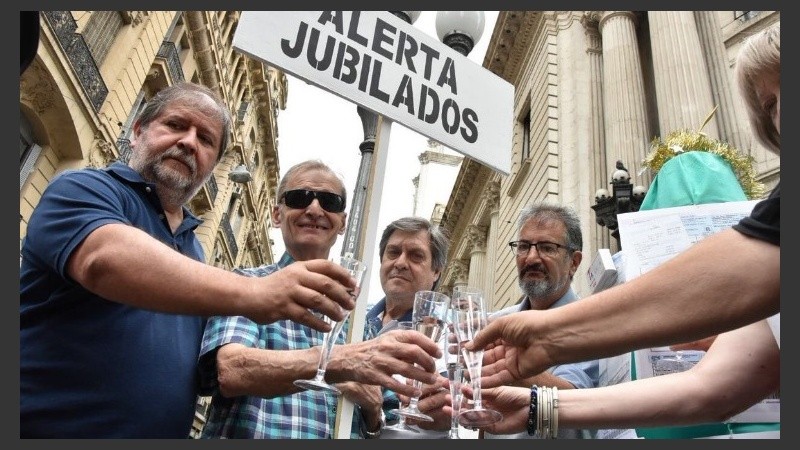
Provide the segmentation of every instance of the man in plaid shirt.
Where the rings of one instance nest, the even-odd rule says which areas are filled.
[[[337,397],[321,391],[304,391],[292,384],[296,379],[311,379],[316,373],[323,333],[286,319],[267,325],[259,325],[244,317],[217,317],[210,318],[204,334],[199,361],[203,394],[212,396],[208,420],[201,436],[208,438],[332,438],[336,416]],[[409,395],[419,394],[417,390],[392,378],[393,373],[403,373],[409,378],[431,383],[436,379],[434,358],[441,355],[439,346],[419,332],[397,330],[372,340],[353,344],[334,346],[325,378],[340,389],[345,397],[357,405],[353,420],[353,437],[373,437],[379,435],[383,423],[381,409],[381,386]],[[290,168],[278,187],[278,204],[272,207],[272,223],[281,229],[286,251],[277,264],[239,270],[244,275],[265,276],[292,264],[299,264],[314,259],[327,259],[338,235],[344,233],[346,192],[342,180],[322,161],[307,161]],[[344,344],[342,331],[336,344]]]

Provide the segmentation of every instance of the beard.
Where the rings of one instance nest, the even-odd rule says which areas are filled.
[[[147,181],[157,185],[159,199],[168,206],[178,207],[185,204],[198,192],[200,188],[210,177],[211,173],[203,177],[198,177],[196,160],[190,156],[187,152],[176,147],[172,147],[159,154],[151,154],[144,152],[134,152],[129,162],[129,166],[135,170]],[[169,158],[178,160],[189,168],[190,173],[187,175],[165,164],[164,161]]]
[[[568,278],[559,282],[555,282],[549,278],[549,274],[543,266],[527,266],[519,273],[519,287],[532,303],[537,299],[546,298],[550,298],[562,290],[566,285]],[[546,276],[543,279],[525,280],[524,273],[530,270],[537,270],[541,272]]]

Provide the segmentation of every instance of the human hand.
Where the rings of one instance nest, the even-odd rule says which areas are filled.
[[[411,425],[415,425],[422,429],[430,430],[443,431],[449,430],[451,422],[451,398],[449,390],[449,382],[446,377],[440,376],[436,384],[428,385],[424,385],[417,404],[420,411],[434,419],[433,422],[416,420],[410,417],[406,418],[407,423]],[[408,404],[410,398],[398,394],[398,398],[402,404]]]
[[[381,387],[377,385],[372,385],[350,381],[335,384],[345,398],[357,405],[366,413],[373,413],[379,418],[383,400]]]
[[[408,380],[417,380],[425,384],[436,383],[440,376],[435,371],[435,358],[441,357],[441,349],[439,345],[421,333],[410,330],[392,330],[372,339],[357,343],[334,346],[327,370],[327,378],[331,380],[347,380],[383,386],[399,394],[410,396],[418,395],[420,392],[410,384],[403,383],[394,378],[394,374],[402,375]]]
[[[527,430],[527,424],[530,402],[531,388],[508,386],[500,386],[495,388],[481,389],[482,404],[486,408],[496,410],[502,414],[502,420],[480,428],[493,434],[505,434],[518,433]],[[472,387],[467,383],[462,385],[462,391],[466,398],[473,399]]]
[[[245,279],[252,284],[252,294],[251,314],[242,314],[260,323],[269,323],[279,320],[288,319],[322,332],[331,331],[331,326],[314,313],[319,313],[329,317],[336,322],[343,320],[349,311],[356,307],[352,293],[356,288],[356,281],[344,268],[333,262],[320,259],[315,260],[296,262],[266,277],[249,277]]]
[[[512,380],[520,379],[537,374],[555,364],[545,347],[547,341],[543,342],[537,332],[542,328],[544,311],[525,311],[511,314],[492,320],[486,327],[477,334],[473,340],[464,344],[466,350],[491,349],[491,355],[484,354],[484,358],[489,358],[493,360],[489,365],[484,364],[483,369],[492,374],[488,379],[489,385],[496,386]]]

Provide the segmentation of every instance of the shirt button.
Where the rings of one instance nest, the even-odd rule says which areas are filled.
[[[147,186],[145,189],[145,190],[147,193],[151,193],[152,190],[150,186]]]

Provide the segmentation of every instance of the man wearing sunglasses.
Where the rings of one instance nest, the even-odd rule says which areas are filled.
[[[267,325],[259,325],[243,317],[213,317],[205,330],[199,363],[203,388],[212,399],[203,437],[292,439],[332,438],[338,397],[320,391],[304,391],[292,384],[295,380],[312,378],[316,374],[323,334],[300,323],[284,320]],[[397,330],[369,341],[343,345],[344,330],[333,348],[325,378],[342,391],[343,395],[358,406],[354,414],[353,437],[376,437],[382,426],[380,385],[414,395],[417,390],[392,378],[392,373],[404,373],[410,378],[429,383],[436,380],[434,358],[440,355],[439,346],[421,333]],[[280,270],[296,262],[327,258],[337,238],[345,229],[346,190],[340,177],[321,161],[313,160],[300,163],[287,171],[278,187],[277,203],[272,210],[272,222],[282,233],[286,251],[276,264],[237,270],[244,275],[261,277]]]
[[[516,260],[519,285],[524,294],[519,303],[492,314],[491,319],[519,311],[551,309],[566,305],[580,299],[571,287],[571,281],[582,260],[582,235],[578,216],[571,208],[547,203],[530,204],[522,210],[519,217],[517,239],[508,244]],[[597,387],[599,379],[599,360],[555,366],[544,372],[520,381],[516,385],[529,388],[534,384],[562,389],[585,388]],[[560,428],[558,438],[593,438],[593,431]],[[483,438],[532,438],[526,433],[503,435],[492,435],[486,431]],[[483,377],[491,375],[484,370]],[[484,360],[484,367],[490,364]]]

